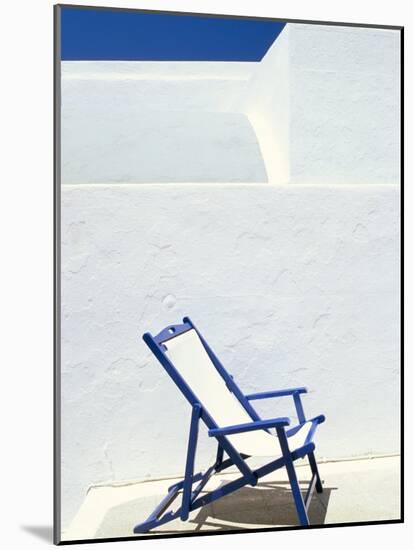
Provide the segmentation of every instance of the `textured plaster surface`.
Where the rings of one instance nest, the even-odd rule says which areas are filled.
[[[155,331],[188,315],[194,320],[243,390],[249,392],[300,385],[308,386],[309,394],[303,398],[308,415],[325,413],[329,420],[319,428],[318,455],[325,458],[397,452],[399,448],[399,315],[398,186],[380,186],[158,185],[65,185],[62,190],[62,446],[63,524],[77,511],[88,487],[93,483],[181,474],[184,465],[190,408],[140,338],[143,332]],[[264,416],[294,415],[290,399],[265,401],[260,408]],[[198,450],[200,467],[213,457],[216,449],[204,434]]]
[[[290,124],[289,144],[290,148],[290,175],[292,183],[399,183],[400,173],[400,74],[400,32],[391,30],[305,25],[288,25]]]
[[[62,62],[62,183],[67,184],[113,182],[127,183],[142,182],[267,182],[267,176],[257,137],[248,118],[241,108],[241,101],[250,76],[257,67],[257,63],[85,62]]]

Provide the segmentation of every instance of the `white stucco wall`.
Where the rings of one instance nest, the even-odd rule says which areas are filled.
[[[155,331],[190,314],[245,392],[306,384],[311,392],[304,400],[308,414],[326,413],[327,419],[318,436],[318,456],[335,457],[398,452],[399,322],[398,295],[398,190],[392,186],[234,186],[87,186],[64,186],[62,197],[62,441],[64,518],[71,517],[90,483],[180,473],[183,467],[189,416],[189,408],[140,338],[144,331]],[[281,406],[274,401],[266,403],[266,414],[293,413],[289,400]],[[201,444],[200,455],[206,461],[212,448]]]
[[[116,182],[120,183],[231,182],[267,182],[267,176],[256,135],[248,118],[242,110],[242,98],[256,63],[134,62],[62,62],[62,182],[68,184]]]
[[[318,436],[318,456],[329,458],[397,452],[399,448],[399,265],[398,232],[399,225],[398,142],[394,140],[398,127],[397,75],[388,71],[395,61],[397,33],[325,27],[309,36],[307,25],[288,25],[260,64],[63,63],[62,150],[62,517],[64,527],[71,520],[91,483],[179,474],[183,467],[189,417],[188,406],[140,339],[143,331],[155,331],[188,315],[197,323],[240,386],[248,392],[304,384],[311,390],[304,400],[308,414],[326,413],[327,419]],[[263,403],[265,415],[294,414],[289,401]],[[205,439],[199,449],[202,466],[214,450]],[[381,69],[372,50],[373,42],[381,53]],[[363,118],[368,102],[370,116]],[[377,93],[375,83],[385,83]],[[352,30],[347,43],[343,37]]]
[[[400,177],[400,128],[399,124],[400,94],[399,58],[400,54],[400,32],[390,30],[304,25],[290,25],[288,31],[289,36],[290,144],[290,175],[292,183],[341,183],[364,184],[373,183],[398,184]]]
[[[249,80],[247,88],[243,98],[242,108],[247,114],[255,129],[259,142],[269,181],[276,184],[284,184],[290,182],[290,153],[291,143],[289,138],[291,121],[290,102],[290,25],[286,25],[284,29],[257,67]]]

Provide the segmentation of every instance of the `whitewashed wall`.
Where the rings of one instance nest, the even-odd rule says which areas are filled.
[[[376,81],[377,59],[372,53],[372,39],[382,53],[384,80],[386,59],[396,60],[396,41],[388,32],[354,29],[349,43],[359,45],[359,63],[371,68],[369,84],[363,71],[354,71],[348,79],[328,68],[323,52],[329,47],[329,63],[347,69],[349,50],[337,28],[324,28],[306,40],[307,26],[287,27],[261,64],[181,64],[171,70],[163,64],[135,64],[64,63],[62,118],[63,165],[62,208],[62,442],[63,526],[71,520],[91,483],[162,476],[182,473],[190,409],[140,339],[143,331],[155,331],[189,314],[246,392],[305,384],[311,390],[304,403],[309,414],[326,413],[327,421],[320,429],[318,455],[328,458],[398,452],[399,446],[399,301],[399,199],[396,131],[398,127],[398,84],[395,73],[380,94],[369,93],[372,117],[362,118],[368,99],[358,98]],[[341,81],[343,107],[338,106],[337,88],[328,86],[322,94],[310,93],[305,85],[316,75]],[[169,121],[162,132],[149,137],[154,156],[140,154],[153,119],[158,129],[163,124],[162,112]],[[289,402],[264,404],[264,414],[294,413]],[[312,44],[312,72],[296,61],[307,43]],[[352,106],[362,115],[347,120],[346,141],[339,129],[344,111],[351,114]],[[176,153],[175,140],[168,137],[173,128],[181,135],[178,163],[165,152]],[[215,450],[206,439],[200,446],[201,466]],[[381,125],[383,104],[391,106],[394,114]],[[202,151],[189,147],[199,139],[207,142]],[[307,102],[314,112],[303,115],[301,106]],[[280,143],[275,159],[271,157],[272,143]],[[199,132],[186,131],[202,120]],[[190,112],[190,116],[173,120],[175,114]],[[354,139],[359,143],[360,158],[354,152]],[[155,156],[156,139],[163,145]]]
[[[62,180],[64,184],[104,183],[217,182],[266,182],[267,177],[257,138],[248,118],[241,108],[241,102],[251,74],[257,66],[253,63],[135,62],[64,62],[62,86]]]
[[[398,184],[400,176],[400,128],[399,124],[400,96],[399,70],[400,36],[398,32],[387,30],[294,24],[286,27],[252,75],[246,95],[244,108],[256,130],[270,181],[274,183],[383,184]]]
[[[400,79],[399,74],[400,32],[390,30],[302,25],[289,25],[290,85],[290,151],[291,181],[295,183],[350,183],[354,184],[377,183],[382,184],[399,183],[400,173],[400,138],[399,111]]]

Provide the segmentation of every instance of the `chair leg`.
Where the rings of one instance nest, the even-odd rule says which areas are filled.
[[[182,521],[186,521],[189,515],[191,500],[192,486],[195,456],[197,444],[199,420],[201,412],[201,405],[195,404],[192,411],[191,421],[188,445],[184,482],[183,487],[182,504],[180,516]]]
[[[219,443],[216,457],[216,461],[215,465],[216,469],[220,467],[222,465],[223,461],[223,449]]]
[[[312,473],[312,474],[316,475],[316,483],[315,488],[318,493],[322,493],[323,492],[323,488],[318,469],[316,460],[313,452],[312,452],[308,454],[308,456],[309,462]]]
[[[307,526],[310,524],[305,504],[300,489],[294,465],[289,448],[286,434],[283,427],[276,427],[276,430],[284,459],[293,496],[299,520],[301,526]]]
[[[300,489],[296,473],[293,462],[290,459],[286,464],[287,471],[294,500],[300,524],[303,526],[307,526],[310,524],[305,505]]]

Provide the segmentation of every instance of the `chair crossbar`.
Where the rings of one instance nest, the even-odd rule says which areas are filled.
[[[216,468],[216,472],[220,472],[228,468],[229,467],[236,465],[235,464],[231,458],[229,458],[217,464]],[[240,455],[243,460],[250,458],[250,457],[251,456],[242,454]]]
[[[207,470],[200,482],[191,495],[191,503],[195,502],[194,501],[205,486],[206,485],[213,474],[215,470],[215,465],[213,465]]]
[[[319,424],[325,421],[325,418],[323,414],[319,416],[312,419],[312,425],[311,429],[310,429],[305,441],[305,445],[311,442],[312,442],[314,435],[318,425]]]
[[[272,391],[255,393],[246,395],[246,399],[251,400],[257,400],[287,396],[291,396],[295,394],[307,393],[307,389],[304,387],[299,387],[297,388],[292,388],[281,390],[276,390]]]
[[[158,519],[161,515],[169,506],[175,499],[179,492],[179,488],[175,487],[173,490],[169,491],[165,498],[159,504],[148,518],[147,521]]]
[[[172,325],[168,326],[158,333],[153,339],[157,344],[161,344],[191,329],[191,326],[186,323],[179,325]]]
[[[318,424],[322,423],[326,420],[324,415],[318,415],[318,416],[311,418],[304,422],[312,422],[312,426],[310,431],[307,437],[306,444],[312,441],[314,435]],[[289,438],[294,435],[302,428],[304,423],[302,423],[287,430],[286,429],[286,434],[288,438]]]
[[[184,479],[169,487],[168,489],[169,493],[173,488],[178,488],[178,490],[181,490],[183,487],[184,483]],[[192,478],[192,483],[194,483],[201,480],[204,474],[202,472],[198,472],[198,473],[193,475]]]
[[[228,427],[212,429],[208,432],[209,436],[226,435],[236,434],[239,433],[257,430],[258,428],[265,429],[269,428],[273,428],[277,426],[284,426],[289,425],[290,422],[288,418],[284,417],[278,417],[280,418],[271,419],[263,421],[256,421],[246,424],[242,424]]]

